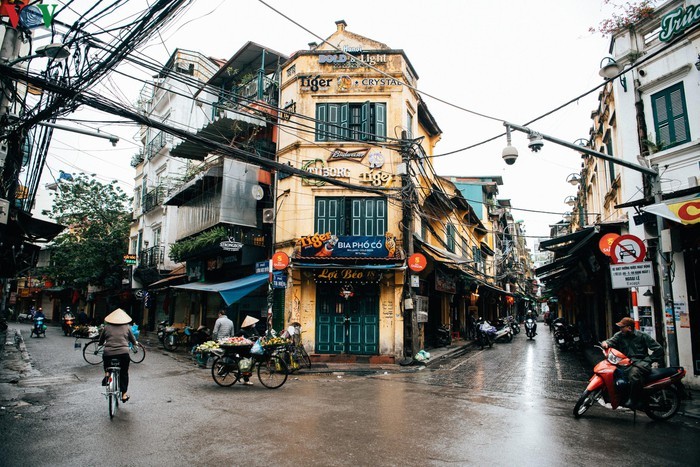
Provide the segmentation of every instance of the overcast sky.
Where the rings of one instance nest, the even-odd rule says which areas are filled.
[[[603,0],[503,0],[499,2],[431,0],[357,0],[350,2],[310,2],[265,0],[270,5],[324,39],[335,32],[335,21],[345,19],[348,30],[404,50],[419,75],[418,89],[475,114],[423,96],[444,134],[435,154],[443,154],[480,143],[504,132],[503,119],[523,124],[602,84],[598,72],[601,59],[608,55],[609,39],[588,31],[612,12]],[[549,236],[549,225],[557,222],[569,207],[563,203],[566,196],[575,194],[575,188],[564,181],[568,174],[580,171],[580,155],[548,142],[537,155],[529,151],[525,134],[515,133],[512,141],[521,154],[514,166],[506,166],[500,157],[506,138],[434,160],[439,175],[501,175],[500,199],[509,198],[515,208],[558,213],[544,214],[514,210],[514,218],[524,220],[528,236]],[[289,55],[318,39],[257,0],[195,0],[184,15],[140,51],[163,64],[175,48],[184,48],[227,59],[248,39]],[[43,178],[45,182],[59,171],[97,173],[104,181],[116,178],[128,193],[132,193],[134,169],[128,164],[138,148],[135,128],[104,126],[100,129],[123,137],[115,149],[106,141],[56,131]],[[533,129],[569,141],[588,136],[598,91],[531,125]],[[117,74],[104,83],[112,97],[134,103],[143,84]],[[125,64],[119,70],[133,76],[149,76]],[[145,1],[129,0],[127,9],[145,8]],[[85,110],[78,113],[81,118],[106,118]],[[90,4],[79,0],[74,6]]]

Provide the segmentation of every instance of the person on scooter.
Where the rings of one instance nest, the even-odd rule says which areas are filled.
[[[130,326],[132,319],[124,310],[118,308],[104,318],[105,326],[99,340],[99,345],[104,345],[103,358],[103,365],[105,372],[105,376],[102,381],[102,385],[107,386],[109,375],[107,368],[111,366],[111,360],[115,359],[119,360],[120,366],[120,379],[119,384],[122,395],[122,402],[126,402],[131,398],[127,393],[129,381],[129,375],[128,373],[130,360],[129,353],[129,343],[137,346],[138,344]]]
[[[616,324],[621,330],[600,345],[604,348],[612,347],[619,350],[632,360],[632,364],[625,371],[625,375],[630,384],[630,398],[624,405],[633,409],[639,407],[644,380],[651,371],[652,362],[662,363],[664,356],[664,351],[662,346],[646,333],[636,330],[634,320],[629,317],[624,317]]]

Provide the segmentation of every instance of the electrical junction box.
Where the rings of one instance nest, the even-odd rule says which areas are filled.
[[[0,199],[0,224],[7,224],[8,221],[9,209],[10,204],[8,200],[4,199]]]

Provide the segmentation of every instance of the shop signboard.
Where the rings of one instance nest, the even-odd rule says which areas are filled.
[[[456,278],[437,269],[435,271],[435,290],[441,292],[452,294],[456,294]]]
[[[337,236],[327,232],[323,234],[317,234],[300,238],[298,244],[300,248],[297,253],[297,257],[336,258],[393,258],[398,256],[394,234],[387,233],[383,236]]]

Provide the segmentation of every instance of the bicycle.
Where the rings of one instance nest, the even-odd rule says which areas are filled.
[[[303,367],[310,369],[311,367],[311,361],[309,356],[304,347],[302,340],[302,335],[301,326],[297,323],[290,325],[282,336],[291,339],[291,343],[287,345],[284,349],[278,352],[282,354],[285,361],[288,365],[292,373]]]
[[[83,351],[83,357],[88,364],[95,365],[100,364],[103,360],[103,355],[104,345],[99,345],[99,339],[95,339],[85,344]],[[129,353],[130,360],[134,363],[141,363],[145,358],[146,351],[142,344],[139,342],[137,346],[129,343],[130,352]]]
[[[118,359],[112,359],[110,363],[111,366],[107,368],[108,376],[108,381],[105,392],[104,394],[108,401],[108,408],[110,419],[114,417],[118,408],[119,401],[122,395],[119,384],[120,376],[120,363]]]
[[[275,389],[281,387],[286,381],[290,370],[284,360],[267,349],[263,355],[250,354],[250,346],[234,346],[227,349],[222,348],[211,351],[216,354],[212,364],[212,377],[217,384],[224,387],[230,387],[243,378],[252,374],[257,365],[257,373],[260,383],[268,389]]]

